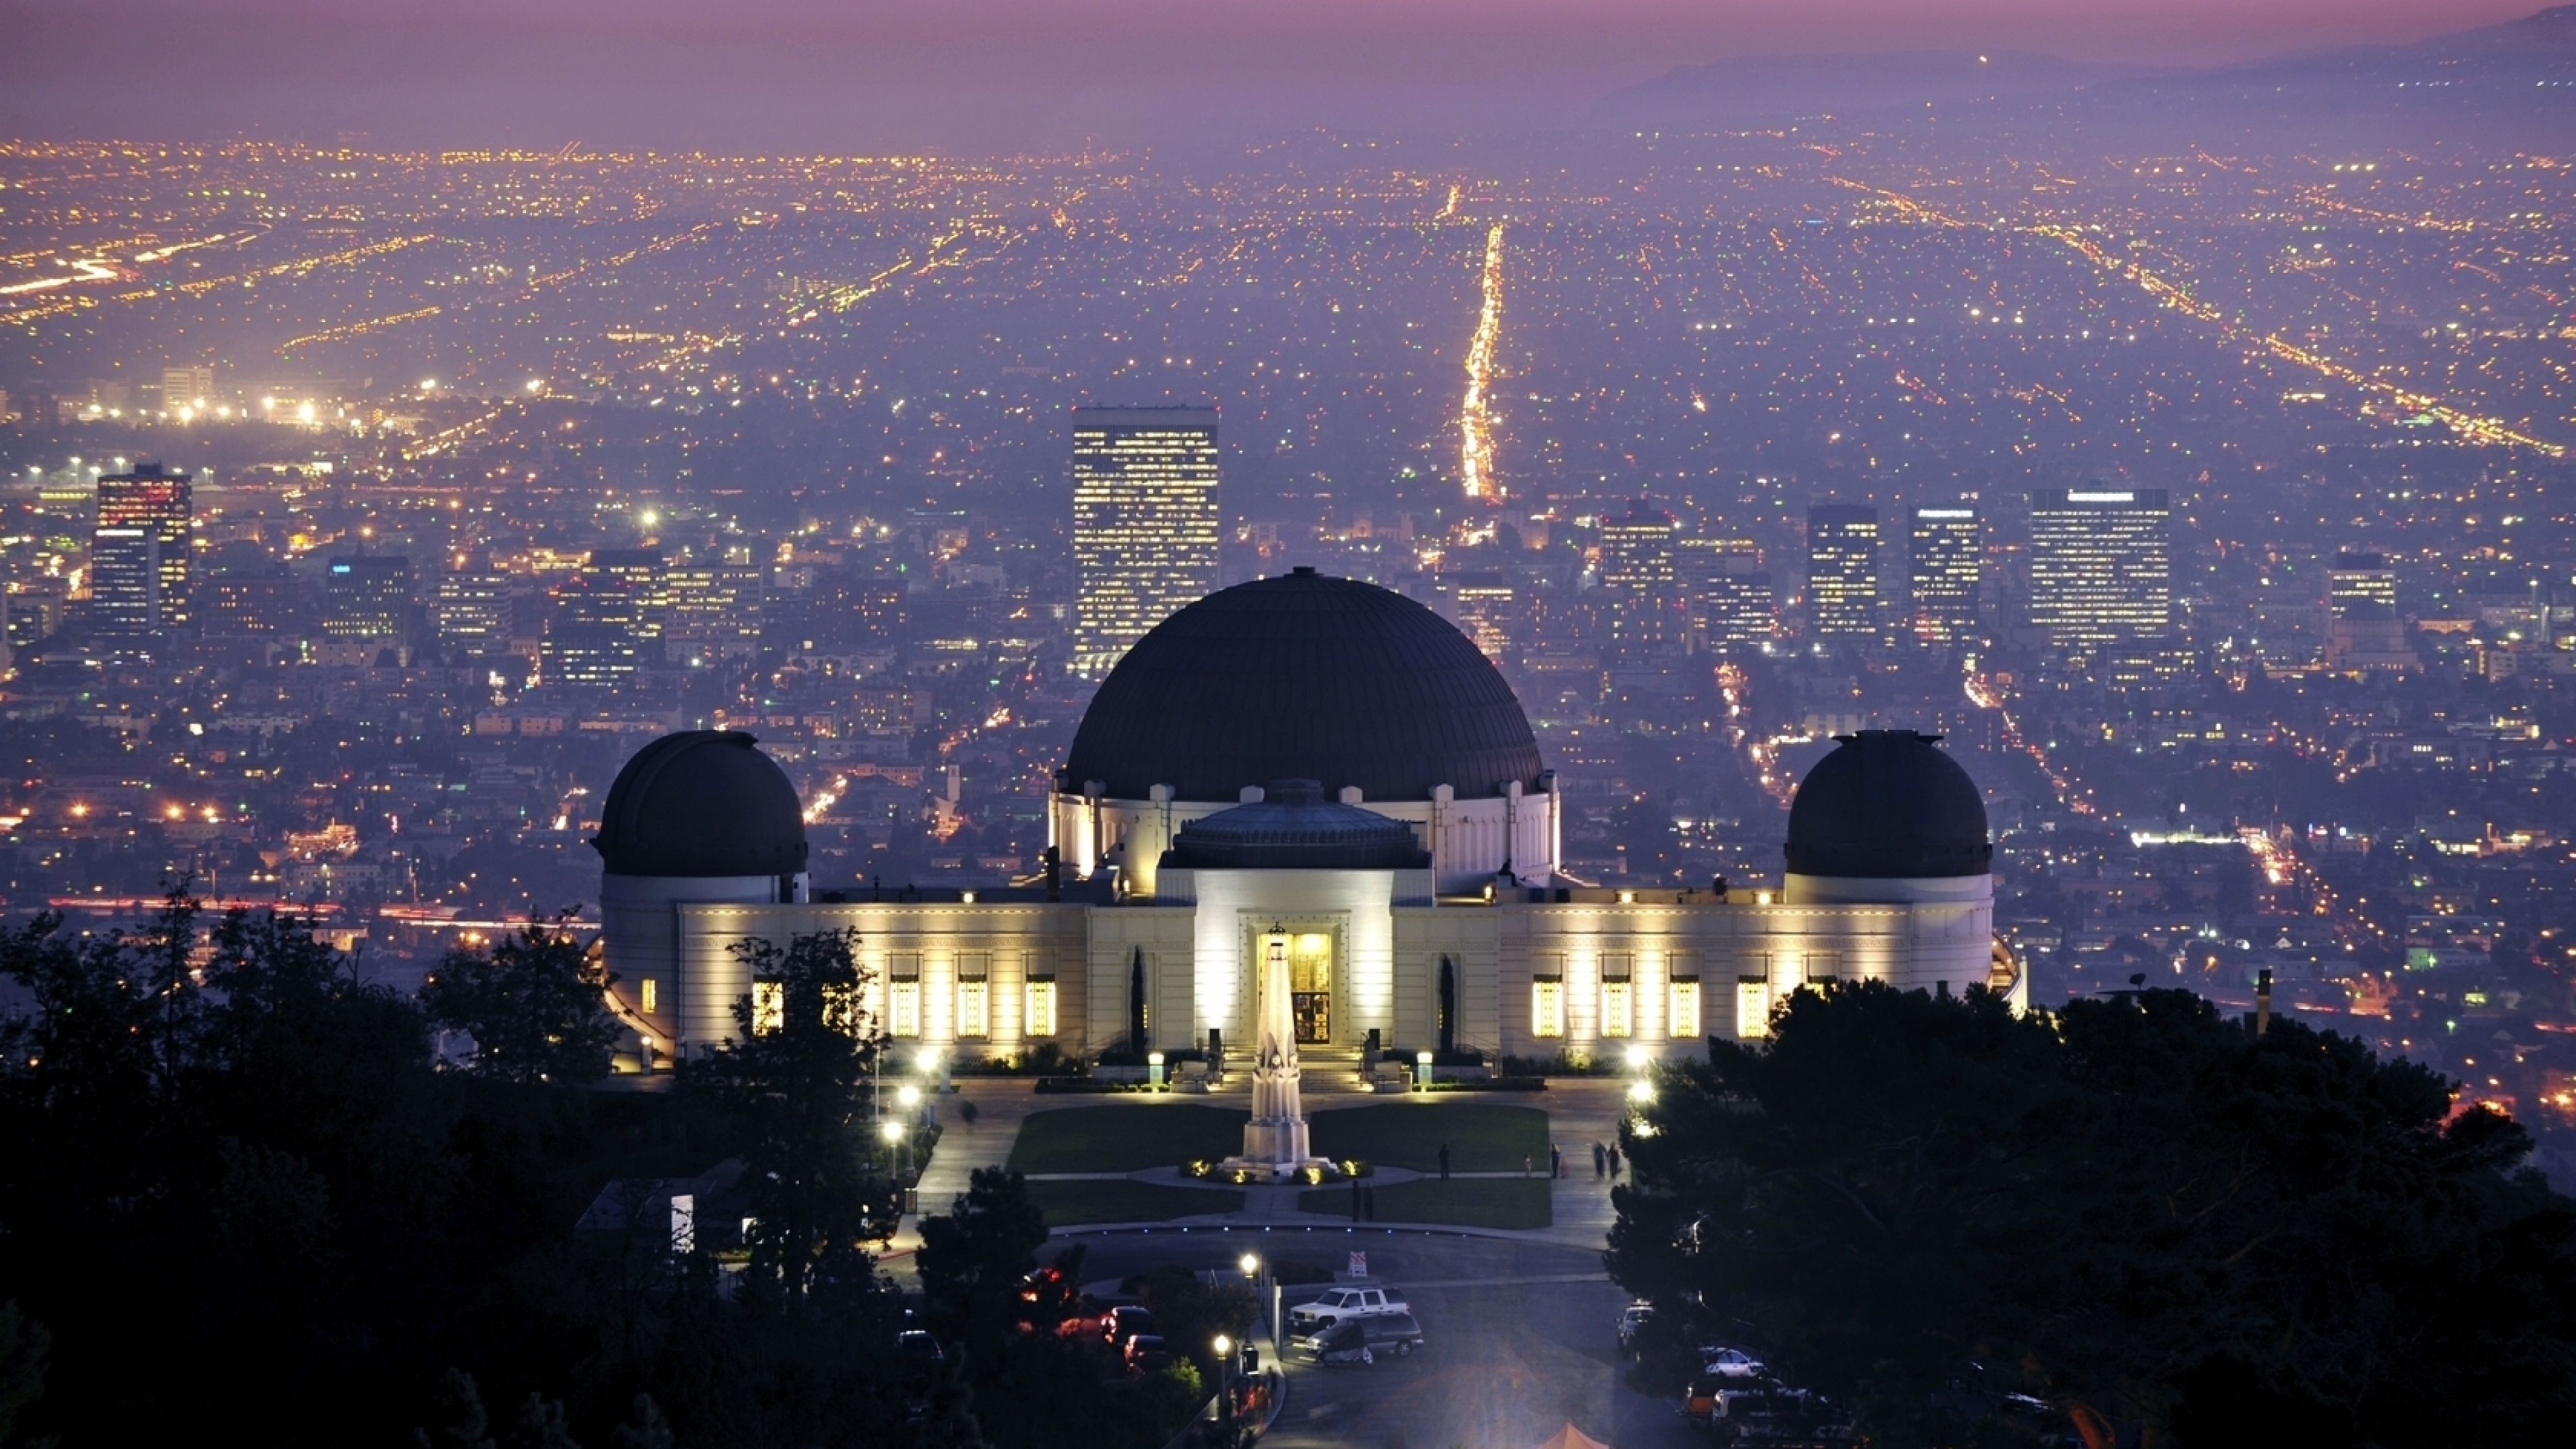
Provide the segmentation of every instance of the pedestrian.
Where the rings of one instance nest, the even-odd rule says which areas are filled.
[[[1602,1180],[1606,1174],[1606,1153],[1604,1145],[1598,1139],[1591,1146],[1591,1153],[1595,1168],[1596,1181]]]
[[[1617,1146],[1613,1145],[1607,1149],[1607,1163],[1609,1176],[1614,1183],[1618,1178],[1621,1170],[1621,1156]]]
[[[1532,1175],[1532,1157],[1528,1154],[1524,1154],[1523,1175],[1526,1178]]]
[[[1563,1166],[1561,1150],[1557,1144],[1551,1143],[1550,1149],[1551,1169],[1551,1177],[1555,1178],[1563,1176]]]
[[[961,1098],[958,1109],[963,1124],[970,1130],[975,1126],[980,1111],[972,1101]]]
[[[1451,1158],[1449,1145],[1444,1142],[1440,1146],[1438,1152],[1438,1163],[1440,1179],[1444,1181],[1449,1180],[1451,1176]]]
[[[1361,1219],[1363,1207],[1363,1184],[1356,1176],[1351,1179],[1352,1192],[1351,1199],[1351,1218],[1355,1223]]]

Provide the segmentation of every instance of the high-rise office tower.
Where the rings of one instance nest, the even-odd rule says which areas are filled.
[[[1623,518],[1602,520],[1599,577],[1606,599],[1612,647],[1619,655],[1632,656],[1649,655],[1678,642],[1682,631],[1681,598],[1677,585],[1674,519],[1638,499]]]
[[[94,634],[106,659],[119,663],[147,662],[162,655],[165,636],[162,551],[156,531],[147,527],[101,526],[92,531],[89,565],[90,617]]]
[[[1680,540],[1676,550],[1677,572],[1685,600],[1687,625],[1695,648],[1722,655],[1757,650],[1777,635],[1775,592],[1760,549],[1749,537],[1700,536]]]
[[[165,411],[175,414],[184,410],[201,410],[210,405],[214,386],[214,369],[202,366],[171,366],[163,370],[161,384],[161,403]]]
[[[1807,511],[1808,601],[1811,634],[1818,639],[1876,640],[1883,636],[1883,619],[1879,593],[1878,558],[1880,523],[1877,508],[1863,505],[1819,504]]]
[[[301,615],[298,581],[283,562],[272,562],[256,566],[228,569],[201,579],[197,584],[199,629],[209,638],[251,638],[295,634]]]
[[[756,655],[766,610],[764,579],[759,568],[746,564],[689,562],[668,567],[664,577],[669,600],[665,647],[674,661],[700,667],[709,659]]]
[[[395,641],[405,633],[413,576],[410,558],[397,555],[333,556],[328,562],[323,582],[321,632],[332,640],[347,641]]]
[[[1487,657],[1499,664],[1506,661],[1516,637],[1524,631],[1527,612],[1511,579],[1501,571],[1481,571],[1456,575],[1451,590],[1457,624]]]
[[[515,621],[511,579],[477,558],[440,576],[431,605],[440,649],[470,656],[506,654]]]
[[[594,549],[587,563],[588,572],[619,584],[634,601],[633,633],[638,663],[649,668],[663,663],[663,640],[669,608],[668,582],[661,550],[654,548]]]
[[[2372,606],[2367,612],[2394,611],[2397,600],[2396,578],[2384,555],[2374,552],[2345,552],[2337,553],[2329,570],[2329,598],[2333,616],[2339,619],[2351,615],[2356,604]]]
[[[96,489],[96,526],[99,530],[144,529],[155,538],[159,583],[155,594],[159,628],[175,627],[189,622],[192,499],[191,474],[166,471],[159,463],[141,463],[131,473],[99,476]]]
[[[1961,504],[1916,507],[1912,512],[1909,548],[1912,634],[1926,644],[1953,644],[1973,637],[1978,620],[1983,546],[1982,521],[1976,508]]]
[[[1149,408],[1080,408],[1073,413],[1074,550],[1079,574],[1073,667],[1088,677],[1103,676],[1135,641],[1179,607],[1211,592],[1218,581],[1220,517],[1217,494],[1219,478],[1218,413],[1210,408],[1157,407]]]
[[[2170,510],[2164,489],[2093,489],[2035,491],[2031,508],[2030,621],[2056,648],[2087,659],[2105,646],[2164,638],[2171,628]]]
[[[631,679],[641,663],[640,639],[645,602],[632,580],[587,569],[564,581],[555,591],[557,607],[543,644],[542,677],[547,684],[586,688],[610,688]]]

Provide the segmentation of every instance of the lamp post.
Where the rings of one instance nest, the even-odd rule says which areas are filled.
[[[917,1121],[922,1113],[923,1092],[917,1085],[906,1083],[898,1088],[897,1099],[906,1121]]]
[[[898,1120],[888,1120],[881,1124],[880,1130],[884,1140],[890,1148],[900,1146],[902,1150],[902,1166],[898,1174],[898,1182],[910,1176],[910,1155],[906,1124]]]
[[[1217,1389],[1222,1442],[1231,1449],[1235,1441],[1233,1389],[1232,1341],[1220,1332],[1213,1341],[1217,1363],[1218,1377]]]

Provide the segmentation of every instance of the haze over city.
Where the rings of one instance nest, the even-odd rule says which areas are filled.
[[[0,28],[0,1142],[0,1447],[171,1442],[218,1424],[280,1444],[1386,1449],[2557,1444],[2576,1405],[2576,118],[2576,6],[2259,3],[1158,3],[19,1]]]

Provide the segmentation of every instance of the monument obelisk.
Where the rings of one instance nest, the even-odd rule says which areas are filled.
[[[1283,1180],[1316,1168],[1331,1172],[1331,1165],[1310,1154],[1308,1124],[1302,1113],[1294,1015],[1290,989],[1287,937],[1275,930],[1262,938],[1255,967],[1255,1047],[1251,1118],[1245,1126],[1243,1154],[1224,1161],[1223,1170],[1274,1181]]]

